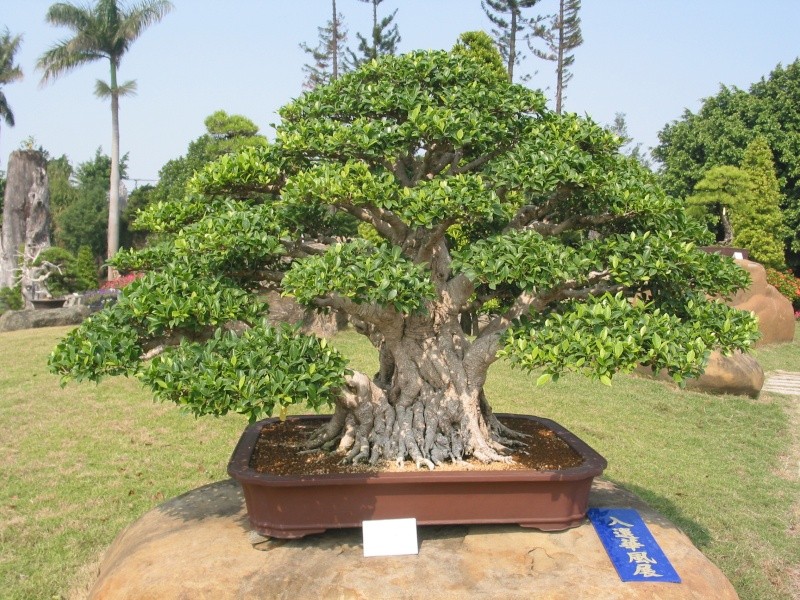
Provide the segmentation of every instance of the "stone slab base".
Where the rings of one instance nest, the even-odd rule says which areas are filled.
[[[632,494],[603,481],[595,482],[590,502],[593,507],[636,507],[684,582],[680,583],[621,583],[590,523],[562,532],[548,533],[511,526],[440,526],[419,528],[420,549],[417,556],[363,558],[361,529],[333,530],[298,540],[269,540],[251,536],[239,484],[229,479],[193,490],[152,510],[121,533],[105,555],[89,597],[96,600],[285,598],[293,600],[312,599],[466,598],[531,599],[683,599],[696,598],[733,599],[739,597],[723,574],[673,525]]]

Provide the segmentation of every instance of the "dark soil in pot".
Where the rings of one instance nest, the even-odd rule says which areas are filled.
[[[311,432],[318,427],[318,423],[290,420],[283,422],[267,423],[262,430],[262,434],[255,446],[249,467],[260,473],[269,473],[275,475],[320,475],[338,473],[392,472],[400,470],[394,461],[385,461],[377,466],[341,464],[341,456],[335,453],[313,452],[303,452],[303,444]],[[437,471],[492,470],[558,470],[580,466],[582,462],[580,455],[550,429],[535,421],[523,418],[500,417],[501,421],[510,428],[526,435],[525,445],[511,452],[514,463],[483,463],[470,459],[462,463],[445,463],[437,467]],[[403,470],[415,470],[413,463],[406,462]]]

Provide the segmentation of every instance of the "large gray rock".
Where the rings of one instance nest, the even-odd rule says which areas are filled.
[[[9,159],[3,209],[2,231],[0,231],[0,287],[13,287],[17,282],[20,248],[26,257],[31,257],[39,250],[50,245],[49,235],[50,223],[49,194],[47,171],[47,162],[42,152],[31,150],[19,150],[12,152]]]
[[[30,309],[15,311],[6,311],[0,318],[0,332],[14,331],[25,329],[73,325],[79,324],[92,313],[88,306],[77,306],[43,310]]]
[[[604,481],[594,483],[590,504],[598,507],[636,507],[684,582],[680,583],[621,583],[590,523],[564,532],[548,533],[511,526],[444,526],[419,528],[420,547],[418,556],[364,558],[360,529],[335,530],[298,540],[267,540],[253,546],[248,539],[249,527],[239,485],[229,480],[198,488],[151,511],[121,533],[105,555],[89,597],[94,600],[207,598],[211,599],[284,598],[292,600],[330,598],[382,599],[387,598],[496,598],[505,600],[523,598],[616,600],[654,598],[665,600],[697,598],[732,599],[739,597],[720,570],[707,559],[680,530],[633,495]]]

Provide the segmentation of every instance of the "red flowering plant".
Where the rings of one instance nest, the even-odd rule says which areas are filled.
[[[143,273],[139,272],[132,272],[107,281],[101,285],[100,289],[104,290],[111,289],[118,290],[122,289],[137,279],[143,276]]]
[[[795,310],[795,318],[800,318],[800,281],[791,270],[787,269],[783,271],[770,268],[766,269],[768,283],[773,286],[792,303]]]
[[[83,294],[82,304],[89,307],[94,310],[100,310],[113,304],[118,300],[120,290],[121,290],[144,275],[140,272],[132,272],[104,282],[99,289],[85,292]]]

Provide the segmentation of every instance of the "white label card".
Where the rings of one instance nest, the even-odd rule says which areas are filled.
[[[418,555],[417,527],[415,518],[404,518],[402,519],[391,519],[363,521],[362,525],[363,537],[363,552],[365,557],[378,556],[389,556],[412,555]]]

